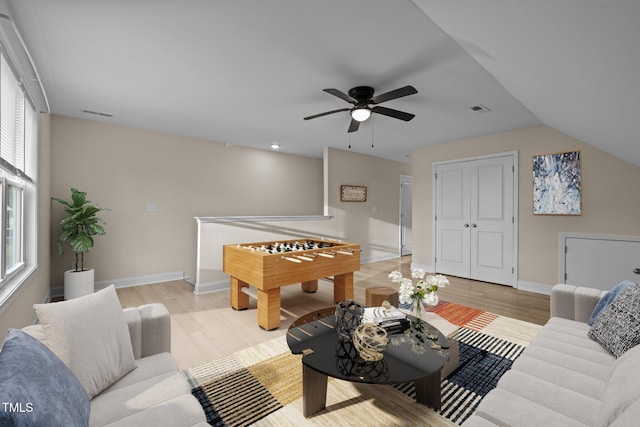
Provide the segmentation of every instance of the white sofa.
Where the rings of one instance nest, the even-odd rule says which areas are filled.
[[[135,368],[90,400],[89,426],[208,426],[204,412],[200,404],[192,394],[189,384],[183,374],[178,371],[176,363],[170,353],[171,327],[169,312],[162,304],[155,303],[123,310],[129,330],[135,363]],[[40,324],[22,328],[26,333],[42,341],[46,341],[45,332]]]
[[[586,323],[605,292],[589,288],[560,284],[552,289],[550,310],[551,318],[509,370],[499,381],[496,387],[485,396],[474,415],[464,423],[464,427],[493,426],[609,426],[613,427],[636,426],[640,420],[640,346],[633,347],[617,358],[588,336],[591,327]]]

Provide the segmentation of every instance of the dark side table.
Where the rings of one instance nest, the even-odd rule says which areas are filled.
[[[389,344],[381,361],[371,362],[362,360],[351,342],[340,338],[335,328],[335,307],[327,307],[310,313],[299,318],[292,323],[287,332],[287,342],[292,354],[302,354],[303,382],[303,416],[308,417],[325,408],[328,377],[354,382],[372,384],[397,384],[411,382],[415,384],[417,402],[439,410],[441,405],[441,370],[447,359],[448,355],[446,350],[432,348],[433,340],[417,338],[415,333],[389,335]],[[422,321],[422,327],[434,329],[437,334],[437,344],[448,349],[448,342],[443,334]],[[416,317],[408,316],[412,322],[416,322]]]

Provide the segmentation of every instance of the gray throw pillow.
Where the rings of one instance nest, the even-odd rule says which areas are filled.
[[[628,280],[625,280],[615,286],[604,295],[600,300],[594,309],[587,323],[590,326],[594,326],[593,325],[597,319],[602,313],[615,299],[621,293],[628,287],[635,283]]]
[[[10,328],[0,352],[0,426],[87,426],[89,422],[90,404],[88,396],[79,381],[65,364],[41,342],[20,330]]]
[[[617,358],[640,343],[640,285],[635,284],[628,287],[607,307],[603,311],[594,323],[589,332],[588,336],[610,352]]]

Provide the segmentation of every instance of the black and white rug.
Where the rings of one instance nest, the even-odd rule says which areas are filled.
[[[441,397],[442,405],[440,412],[441,415],[457,424],[464,422],[474,411],[484,396],[495,387],[500,378],[511,366],[513,362],[524,350],[525,346],[461,327],[459,333],[459,367],[441,383],[442,393]],[[416,394],[412,383],[394,386],[414,399]]]

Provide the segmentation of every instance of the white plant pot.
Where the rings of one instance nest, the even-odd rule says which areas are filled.
[[[68,300],[90,294],[94,292],[94,269],[87,269],[89,270],[75,272],[74,270],[67,270],[64,274],[64,299]]]

